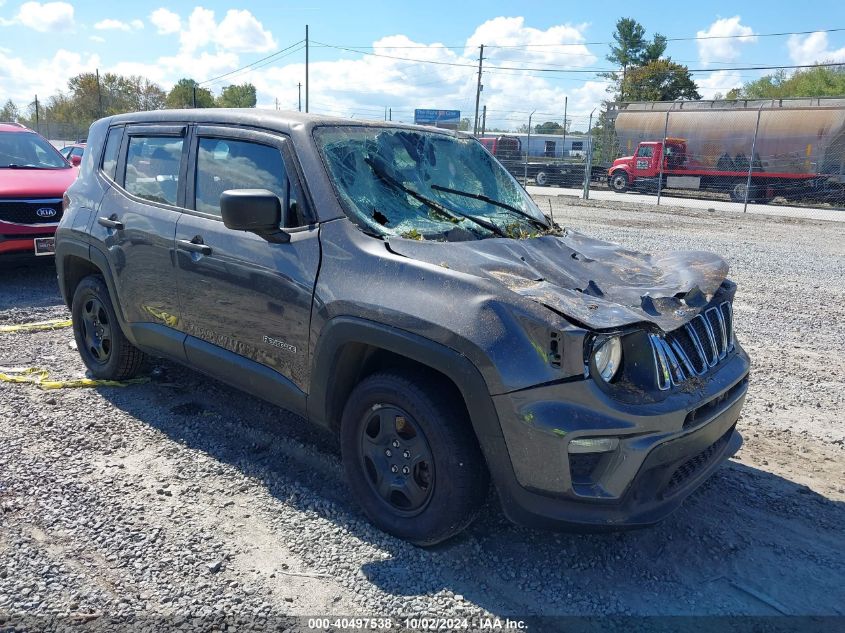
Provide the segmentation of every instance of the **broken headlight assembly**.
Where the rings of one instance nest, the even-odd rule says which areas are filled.
[[[594,338],[592,344],[591,361],[596,375],[606,382],[610,382],[617,373],[622,363],[622,345],[620,337],[616,335],[602,335]]]

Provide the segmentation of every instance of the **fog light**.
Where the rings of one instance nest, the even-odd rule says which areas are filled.
[[[616,336],[606,338],[597,340],[593,352],[593,358],[597,373],[605,382],[609,382],[614,376],[620,367],[622,358],[622,347],[620,339]]]
[[[618,446],[619,442],[618,438],[612,437],[598,437],[594,438],[579,438],[570,441],[568,445],[568,453],[573,454],[596,453],[614,451]]]

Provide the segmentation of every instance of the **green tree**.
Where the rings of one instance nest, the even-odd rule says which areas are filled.
[[[628,71],[633,67],[643,66],[660,59],[665,51],[667,44],[665,36],[656,33],[651,41],[647,41],[645,28],[633,18],[622,18],[617,21],[613,37],[615,44],[610,44],[610,54],[606,55],[607,60],[621,67],[622,73],[602,73],[601,76],[612,79],[617,85],[620,101],[628,97],[626,91]]]
[[[129,78],[132,85],[133,99],[133,109],[137,111],[145,111],[163,109],[165,106],[167,93],[157,84],[141,76],[133,76]]]
[[[218,107],[233,108],[252,108],[256,106],[257,100],[256,90],[255,86],[249,83],[239,85],[231,85],[224,87],[221,94],[216,101]]]
[[[196,95],[196,107],[201,108],[210,108],[215,106],[215,101],[213,95],[208,89],[200,87],[195,80],[187,78],[181,78],[173,87],[167,95],[165,101],[166,107],[176,109],[194,107],[194,90]]]
[[[683,99],[694,100],[702,99],[687,67],[673,62],[669,59],[659,59],[638,67],[631,68],[621,87],[622,92],[630,101],[671,101]]]
[[[740,88],[729,91],[725,98],[730,100],[741,99],[773,99],[803,97],[834,96],[845,95],[845,64],[836,66],[816,66],[806,69],[801,69],[790,75],[781,70],[745,84]]]
[[[470,129],[470,119],[468,118],[462,118],[459,123],[457,127],[458,132],[459,131],[469,131]]]
[[[537,124],[535,127],[535,132],[538,134],[563,134],[564,130],[563,126],[558,123],[550,121],[548,121],[541,124]]]
[[[9,98],[0,111],[0,121],[5,122],[14,122],[18,120],[20,113],[16,104]]]

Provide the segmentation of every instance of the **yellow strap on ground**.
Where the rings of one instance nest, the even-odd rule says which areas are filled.
[[[16,368],[0,367],[0,381],[12,383],[24,383],[33,384],[44,390],[49,390],[66,388],[95,387],[123,387],[134,384],[141,384],[149,382],[150,378],[144,377],[121,381],[84,378],[58,381],[48,380],[49,372],[45,369],[36,367]]]
[[[19,332],[25,332],[51,330],[72,327],[72,320],[68,319],[56,319],[51,320],[15,325],[0,325],[0,333]]]

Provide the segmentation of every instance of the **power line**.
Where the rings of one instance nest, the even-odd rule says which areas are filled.
[[[246,65],[216,77],[198,83],[199,86],[214,82],[246,69],[250,68],[260,63],[275,57],[287,51],[304,42],[304,40],[300,40],[287,47]]]
[[[800,31],[739,35],[722,35],[666,38],[666,42],[679,41],[692,41],[722,39],[739,39],[757,37],[773,37],[797,35],[806,35],[816,33],[829,33],[845,31],[845,27],[840,28],[822,29],[804,31]],[[608,41],[593,41],[591,42],[584,42],[560,44],[545,43],[508,45],[494,45],[484,44],[488,48],[523,48],[546,47],[570,47],[594,45],[610,45],[616,43]],[[379,46],[370,45],[356,46],[348,45],[342,48],[374,49],[378,48],[395,49],[454,49],[477,48],[474,46],[462,45],[448,46],[437,44],[430,45],[388,46],[383,45]]]
[[[706,73],[730,71],[773,70],[821,67],[844,66],[845,62],[822,63],[797,65],[765,65],[734,67],[687,69],[691,73]],[[456,67],[476,68],[475,64],[409,58],[364,51],[322,43],[318,43],[320,46],[353,52],[369,56],[426,64],[442,65]],[[603,73],[613,73],[618,72],[618,68],[584,68],[568,69],[544,67],[487,66],[488,69],[538,72],[551,73],[588,73],[592,74]]]

